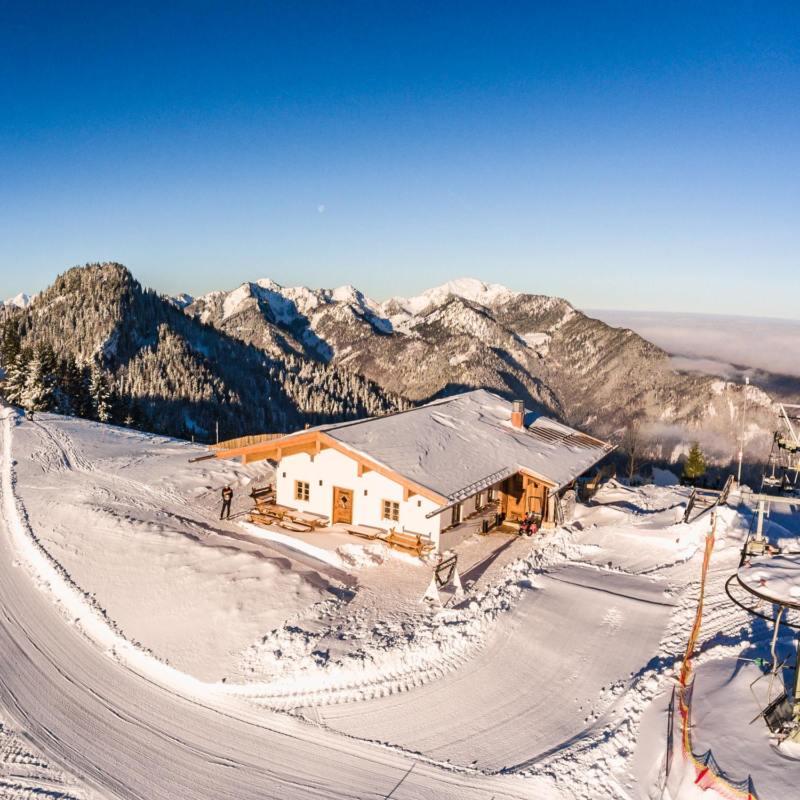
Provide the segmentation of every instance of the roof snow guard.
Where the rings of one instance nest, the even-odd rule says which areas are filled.
[[[443,399],[397,414],[325,427],[325,433],[349,449],[375,460],[408,479],[428,488],[449,501],[445,507],[461,501],[518,472],[524,472],[559,489],[592,467],[613,449],[610,444],[575,430],[553,419],[526,412],[522,428],[512,426],[512,404],[491,392],[480,389]]]

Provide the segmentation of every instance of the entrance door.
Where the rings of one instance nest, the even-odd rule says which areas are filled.
[[[547,490],[545,486],[529,478],[527,490],[527,510],[540,515],[544,518],[546,509],[546,504]]]
[[[522,476],[518,473],[506,479],[503,486],[505,497],[505,506],[504,510],[508,520],[517,520],[522,518],[525,513],[525,493]]]
[[[333,487],[333,501],[332,522],[337,523],[352,524],[353,491],[349,489],[345,489],[338,487]]]

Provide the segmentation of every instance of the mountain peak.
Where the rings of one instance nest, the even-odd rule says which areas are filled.
[[[420,313],[430,306],[441,304],[448,296],[453,295],[469,301],[488,306],[500,302],[505,302],[519,294],[500,284],[484,282],[478,279],[469,277],[463,277],[446,282],[439,286],[428,289],[418,295],[408,298],[393,298],[388,302],[397,304],[409,314],[415,315]]]
[[[19,293],[14,297],[6,300],[4,304],[9,307],[14,307],[23,309],[26,308],[30,305],[32,299],[27,293]]]

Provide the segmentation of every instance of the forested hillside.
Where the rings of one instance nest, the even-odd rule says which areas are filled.
[[[4,391],[7,400],[33,410],[51,409],[180,436],[211,440],[218,422],[222,438],[256,432],[293,430],[304,425],[389,412],[406,406],[407,402],[348,369],[312,361],[299,354],[274,355],[236,339],[184,313],[169,300],[141,286],[123,266],[114,263],[89,265],[67,271],[25,308],[9,309],[2,324],[0,355],[5,372]]]

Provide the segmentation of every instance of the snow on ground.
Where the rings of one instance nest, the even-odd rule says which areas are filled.
[[[129,800],[205,800],[229,796],[238,800],[388,797],[404,800],[425,796],[454,800],[505,799],[541,796],[534,782],[441,770],[421,760],[338,737],[291,718],[246,706],[189,680],[178,680],[174,670],[157,669],[145,658],[118,658],[113,651],[96,647],[98,640],[116,648],[121,641],[98,615],[91,596],[78,593],[65,572],[42,551],[15,490],[17,461],[13,458],[15,412],[4,411],[0,433],[0,706],[18,731],[36,745],[49,763],[56,763],[102,797]],[[36,786],[33,793],[46,796],[46,788]]]
[[[696,751],[710,749],[721,766],[734,777],[743,779],[751,775],[760,799],[795,797],[800,779],[800,759],[789,757],[787,747],[777,750],[763,719],[755,719],[761,710],[786,688],[791,692],[798,634],[782,626],[777,645],[778,659],[787,663],[770,687],[771,677],[754,662],[758,657],[771,664],[770,650],[774,629],[771,623],[752,617],[732,604],[724,589],[725,581],[738,570],[740,551],[740,537],[729,536],[716,546],[709,579],[701,649],[697,664],[693,696],[693,733]],[[765,532],[770,540],[790,550],[797,550],[797,538],[800,532],[800,502],[793,512],[774,512],[766,522]],[[749,524],[749,511],[743,509],[744,516],[737,521],[746,530]],[[778,558],[777,565],[785,564],[786,558]]]
[[[57,768],[52,767],[21,734],[10,727],[0,719],[0,796],[6,800],[89,800],[94,796],[78,785],[74,779]]]
[[[228,779],[215,764],[237,763],[238,796],[310,797],[323,784],[331,796],[385,796],[413,764],[413,774],[392,797],[447,796],[573,798],[647,798],[658,795],[666,740],[666,704],[693,618],[697,597],[701,549],[710,518],[680,523],[689,491],[675,486],[627,488],[611,481],[563,528],[528,539],[507,534],[473,535],[457,547],[466,598],[443,596],[444,606],[421,601],[433,573],[430,565],[336,531],[295,535],[217,519],[219,487],[233,483],[239,516],[248,503],[246,492],[269,477],[257,467],[212,462],[187,463],[200,448],[161,437],[45,414],[32,423],[12,417],[3,430],[3,514],[17,548],[26,535],[39,541],[56,570],[38,584],[49,591],[23,599],[44,620],[44,603],[62,578],[80,591],[64,609],[83,603],[105,614],[106,624],[178,671],[167,675],[145,662],[115,658],[113,637],[86,642],[87,625],[40,629],[55,641],[30,651],[72,653],[61,666],[83,663],[91,693],[78,699],[85,683],[75,677],[63,688],[75,708],[35,707],[37,674],[7,670],[16,648],[25,648],[15,616],[0,619],[0,635],[12,642],[0,655],[0,699],[15,720],[60,765],[55,769],[0,727],[0,782],[29,758],[37,796],[89,797],[73,787],[70,771],[118,797],[217,797]],[[757,713],[748,686],[760,671],[738,655],[764,654],[770,633],[726,600],[723,582],[735,569],[750,513],[721,509],[698,664],[694,737],[699,748],[711,747],[722,767],[740,778],[751,772],[762,799],[785,797],[800,777],[800,764],[773,750],[762,722],[737,731]],[[152,748],[152,726],[173,743],[158,755],[183,764],[177,775],[136,771],[129,747]],[[262,772],[250,752],[264,752],[264,741],[282,751],[296,778]],[[767,534],[796,545],[800,527],[789,512],[772,514]],[[5,604],[23,595],[24,569],[6,574]],[[101,741],[81,742],[101,729],[127,749],[105,756]],[[347,772],[333,779],[328,767],[348,754]],[[133,698],[152,715],[121,709]],[[113,733],[118,718],[137,720]],[[176,680],[184,672],[206,683]],[[291,717],[273,715],[274,707],[294,712]]]
[[[202,449],[180,442],[54,415],[40,414],[33,423],[25,422],[15,427],[16,491],[44,548],[82,590],[89,593],[128,640],[134,641],[166,663],[204,680],[218,680],[236,669],[241,654],[254,640],[299,610],[327,599],[328,579],[290,559],[246,542],[222,537],[205,506],[216,501],[219,490],[229,480],[244,491],[257,476],[254,469],[216,462],[186,463]]]
[[[484,647],[449,680],[430,682],[415,691],[370,702],[327,707],[317,712],[324,723],[351,735],[391,742],[440,760],[490,770],[527,766],[576,737],[604,724],[603,715],[613,699],[615,685],[626,682],[647,663],[658,644],[672,605],[663,599],[664,587],[646,578],[603,572],[570,563],[535,578],[532,587],[524,590],[513,612],[495,626]]]

